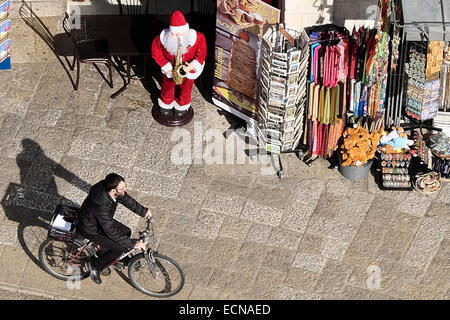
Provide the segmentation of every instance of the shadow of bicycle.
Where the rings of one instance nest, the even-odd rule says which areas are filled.
[[[16,162],[20,170],[20,184],[10,182],[1,201],[2,207],[8,220],[19,223],[17,231],[17,238],[21,247],[31,260],[41,268],[38,257],[38,249],[40,244],[47,238],[48,224],[58,203],[76,207],[80,207],[80,205],[58,194],[58,190],[55,179],[55,175],[76,186],[87,193],[91,186],[71,172],[45,155],[39,144],[30,139],[23,139],[22,144],[23,150],[16,156]]]

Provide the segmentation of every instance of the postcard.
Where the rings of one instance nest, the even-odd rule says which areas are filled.
[[[300,68],[300,63],[295,63],[297,64],[290,65],[289,70],[288,74],[289,73],[290,74],[299,72]]]
[[[291,65],[300,62],[301,56],[301,51],[294,51],[290,53],[290,58],[289,62]]]
[[[272,65],[275,67],[279,68],[286,69],[288,64],[287,63],[287,62],[275,59],[272,59]]]

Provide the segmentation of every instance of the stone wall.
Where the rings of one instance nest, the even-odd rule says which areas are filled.
[[[376,17],[378,0],[285,0],[285,22],[288,27],[295,28],[301,28],[321,24],[334,23],[340,26],[344,26],[350,29],[354,26],[373,26]]]

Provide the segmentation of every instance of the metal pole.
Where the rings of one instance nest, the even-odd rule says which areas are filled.
[[[402,43],[404,43],[403,52],[404,50],[403,55],[401,63],[401,72],[402,70],[400,77],[400,98],[398,102],[398,106],[397,113],[395,121],[395,125],[398,126],[400,123],[400,118],[402,113],[403,105],[403,94],[404,90],[403,85],[404,70],[404,66],[406,61],[407,52],[407,47],[408,47],[406,39],[407,32],[404,31],[403,34],[402,39]]]

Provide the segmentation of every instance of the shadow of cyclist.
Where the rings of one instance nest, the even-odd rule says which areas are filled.
[[[10,183],[2,199],[1,204],[8,219],[19,223],[17,234],[18,240],[21,246],[30,259],[40,267],[37,253],[37,249],[47,236],[47,232],[48,224],[56,207],[59,203],[77,207],[81,206],[58,194],[58,190],[55,179],[55,175],[63,179],[87,193],[90,189],[91,185],[81,179],[58,163],[46,156],[39,144],[30,139],[23,139],[22,144],[23,150],[16,156],[16,162],[20,170],[20,184]]]

